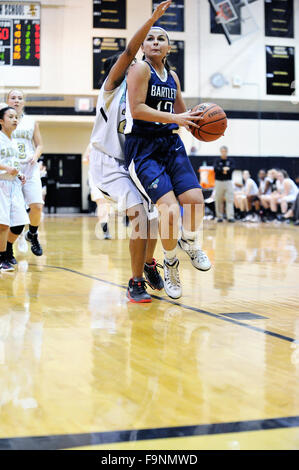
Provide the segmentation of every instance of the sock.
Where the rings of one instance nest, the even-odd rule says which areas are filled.
[[[6,253],[5,250],[4,252],[0,252],[0,262],[3,261],[4,261]]]
[[[32,234],[36,234],[38,229],[38,226],[35,226],[29,225],[29,232]]]
[[[182,240],[193,246],[198,245],[198,232],[195,232],[187,231],[183,226],[182,231]]]
[[[12,253],[13,249],[13,244],[7,241],[7,244],[6,253]]]
[[[163,250],[164,252],[165,261],[170,265],[173,265],[176,259],[176,247],[172,250]]]
[[[134,283],[136,283],[140,282],[144,280],[143,277],[134,277],[132,278]]]
[[[145,262],[146,265],[149,266],[153,266],[155,264],[155,260],[153,258],[152,261],[149,263]]]

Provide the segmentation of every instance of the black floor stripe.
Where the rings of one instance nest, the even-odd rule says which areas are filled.
[[[176,438],[223,434],[232,433],[239,433],[253,431],[264,431],[276,429],[299,427],[299,416],[259,420],[206,424],[194,426],[169,427],[159,428],[102,432],[40,436],[9,438],[4,438],[0,439],[0,450],[49,450],[68,449],[86,446],[105,445],[109,444],[141,441],[146,440]]]
[[[167,303],[178,306],[182,308],[219,319],[225,322],[231,323],[238,326],[260,333],[285,341],[290,342],[295,344],[299,344],[299,340],[277,333],[257,327],[256,326],[241,322],[223,315],[224,314],[217,314],[204,310],[194,307],[186,305],[170,299],[151,294],[152,298],[154,298]],[[44,267],[49,268],[63,270],[69,272],[110,285],[118,288],[127,289],[127,287],[116,283],[99,278],[95,276],[86,274],[69,268],[57,266],[44,265]],[[37,265],[31,264],[28,266],[35,266]]]

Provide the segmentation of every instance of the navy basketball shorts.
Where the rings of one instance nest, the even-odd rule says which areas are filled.
[[[153,203],[155,203],[164,195],[173,190],[176,197],[189,190],[195,188],[201,188],[194,170],[186,153],[184,145],[178,134],[173,134],[160,137],[155,136],[149,137],[127,134],[125,142],[125,156],[127,168],[129,169],[131,177],[138,188],[142,187]]]

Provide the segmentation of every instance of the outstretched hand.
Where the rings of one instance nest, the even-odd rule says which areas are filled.
[[[200,120],[203,120],[202,119],[201,115],[203,111],[194,111],[190,110],[176,115],[176,122],[179,126],[183,126],[184,127],[188,130],[190,131],[192,126],[193,127],[198,128],[200,127]]]
[[[163,15],[168,8],[172,2],[172,0],[166,0],[168,1],[164,1],[157,6],[153,13],[152,18],[155,22]]]

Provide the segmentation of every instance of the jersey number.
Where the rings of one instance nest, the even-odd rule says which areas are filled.
[[[170,101],[160,101],[157,106],[157,110],[164,112],[174,113],[173,112],[173,103]]]
[[[173,113],[173,103],[169,101],[160,101],[157,106],[157,110],[159,111]],[[155,123],[158,125],[164,125],[164,123],[158,122]]]
[[[22,143],[18,143],[19,157],[21,159],[25,159],[26,157],[25,149],[25,145]]]

